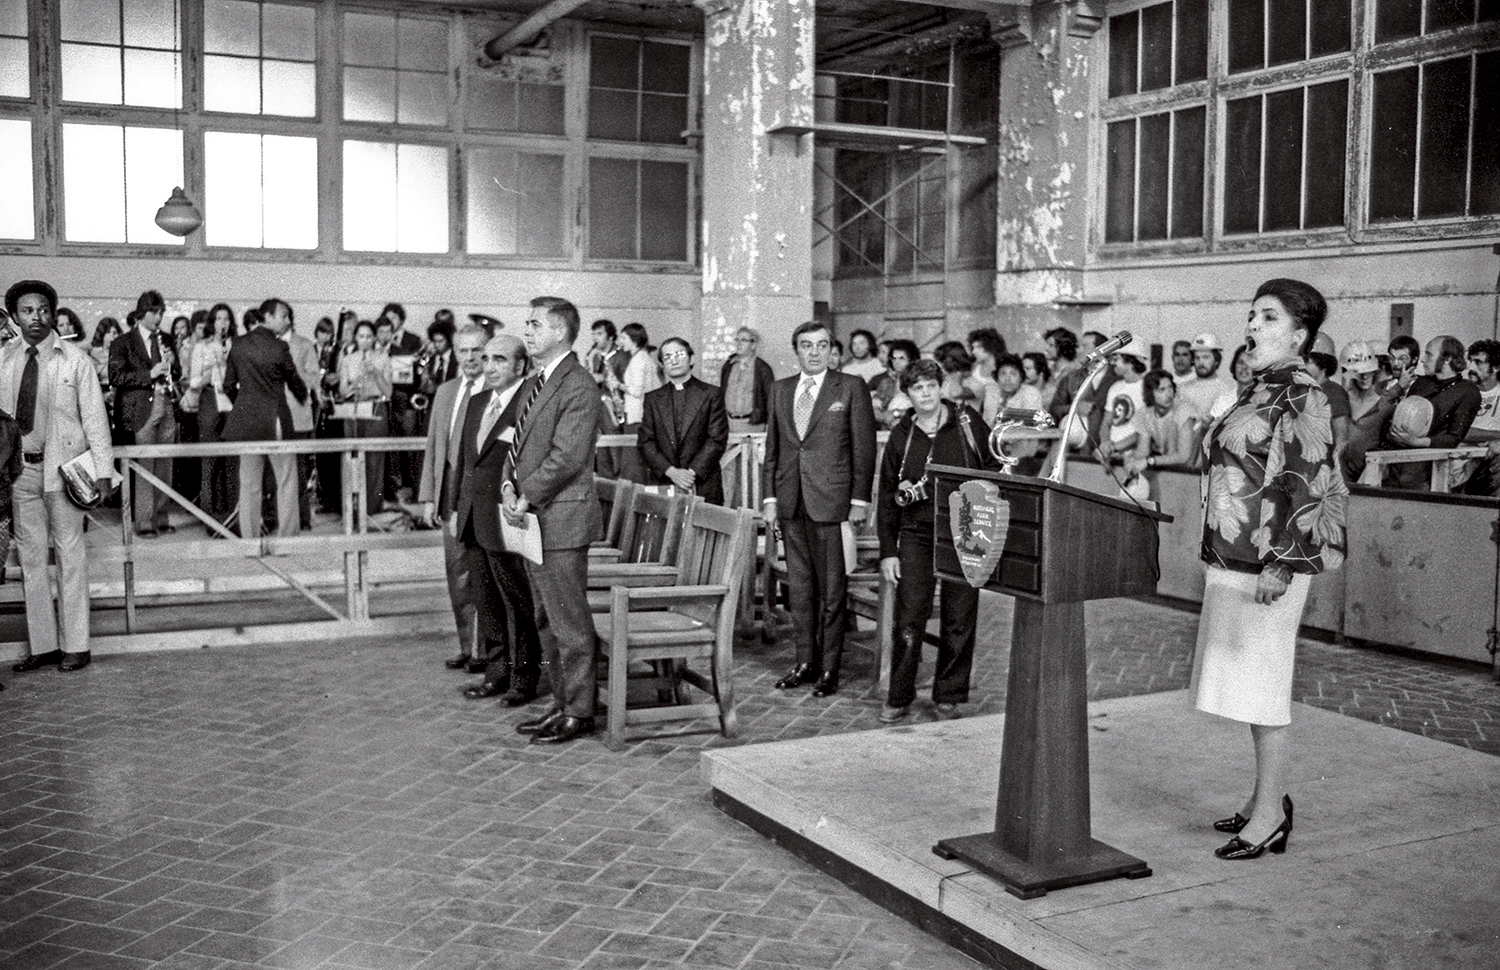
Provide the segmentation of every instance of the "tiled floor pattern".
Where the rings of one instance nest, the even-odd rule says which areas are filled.
[[[430,640],[398,645],[363,641],[100,659],[83,673],[10,675],[0,701],[0,968],[70,968],[464,970],[483,968],[814,968],[946,970],[975,964],[713,810],[697,774],[698,750],[725,741],[708,732],[642,741],[617,754],[590,738],[554,750],[529,747],[512,727],[524,714],[458,696],[467,677],[442,669],[447,643]],[[1303,642],[1297,690],[1307,702],[1500,754],[1500,689],[1485,671]],[[1180,688],[1189,677],[1196,616],[1159,605],[1114,600],[1090,605],[1090,680],[1096,697]],[[874,728],[881,700],[871,686],[868,654],[852,651],[844,691],[827,702],[770,688],[787,662],[786,647],[742,641],[737,676],[743,743]],[[1006,637],[983,636],[970,712],[995,713],[1004,708]],[[982,629],[1008,629],[1007,603],[986,597]]]

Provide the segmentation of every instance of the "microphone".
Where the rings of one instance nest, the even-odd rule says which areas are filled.
[[[1110,355],[1114,354],[1133,340],[1132,334],[1127,330],[1118,331],[1115,336],[1107,340],[1086,356],[1085,364],[1094,364],[1107,359]]]

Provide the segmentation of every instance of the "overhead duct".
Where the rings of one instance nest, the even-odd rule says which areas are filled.
[[[589,0],[551,0],[505,34],[496,37],[485,44],[484,53],[489,59],[499,61],[507,52],[535,41],[547,27],[585,4]]]

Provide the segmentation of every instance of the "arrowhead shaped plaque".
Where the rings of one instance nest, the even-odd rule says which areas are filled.
[[[989,481],[969,480],[949,494],[950,527],[956,553],[964,575],[971,586],[981,588],[989,581],[1003,553],[1008,534],[1010,515],[1009,503],[1001,495],[998,485]]]

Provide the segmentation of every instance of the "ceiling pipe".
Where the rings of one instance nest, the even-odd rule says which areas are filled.
[[[549,26],[585,4],[589,0],[551,0],[506,33],[490,40],[484,47],[484,53],[489,59],[498,61],[509,51],[532,42]]]

